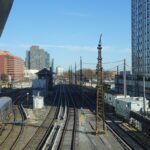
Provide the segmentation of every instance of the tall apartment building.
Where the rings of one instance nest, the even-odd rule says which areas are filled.
[[[0,50],[0,76],[4,75],[9,76],[10,76],[12,80],[23,80],[24,76],[24,61],[20,58],[6,51],[4,51]]]
[[[39,48],[39,46],[31,46],[30,50],[26,52],[26,54],[25,65],[27,69],[33,69],[40,70],[44,68],[49,68],[50,64],[50,57],[48,53],[42,49]]]
[[[131,0],[132,6],[132,45],[132,71],[134,75],[141,75],[150,76],[150,0]]]

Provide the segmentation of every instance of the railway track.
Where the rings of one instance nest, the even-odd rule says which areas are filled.
[[[63,149],[67,150],[72,150],[76,149],[76,144],[77,138],[76,133],[77,127],[78,113],[77,108],[81,108],[81,101],[78,100],[81,98],[81,95],[78,87],[65,85],[60,85],[58,89],[56,91],[52,105],[53,105],[50,110],[46,118],[43,123],[37,130],[34,135],[25,146],[24,149],[28,150],[32,150],[36,149],[41,150],[54,149],[63,150]],[[139,142],[139,139],[127,130],[114,121],[114,118],[112,118],[106,114],[106,123],[108,127],[108,129],[116,138],[125,150],[126,149],[136,149],[140,150],[145,149],[149,149],[149,147],[145,146],[147,145],[142,143],[142,141]],[[19,126],[15,125],[12,125],[10,132],[7,137],[4,141],[0,143],[0,149],[4,149],[6,144],[7,145],[8,149],[15,149],[16,146],[23,132],[23,125]],[[83,93],[83,98],[87,100],[85,102],[84,100],[84,105],[89,106],[88,107],[95,115],[95,107],[94,98],[91,98],[87,92],[85,93],[87,94]],[[20,99],[27,92],[25,91],[23,95],[23,92],[22,92],[15,97],[13,102],[17,104],[17,99]],[[20,112],[20,119],[21,117],[23,122],[24,116],[21,114],[22,110],[21,110],[18,105],[17,111]],[[13,139],[11,143],[7,144],[6,143],[10,140],[8,139]],[[48,139],[49,137],[49,141],[47,141]],[[11,138],[14,137],[16,138]]]
[[[126,132],[121,128],[113,121],[108,118],[108,116],[106,116],[106,123],[108,127],[108,128],[113,134],[113,136],[115,132],[117,139],[124,148],[127,149],[138,150],[136,149],[140,150],[144,150],[143,149],[142,145],[141,145],[136,141],[133,139],[131,139],[133,138],[126,133],[128,132]],[[108,120],[110,121],[107,121]]]
[[[59,149],[66,150],[73,150],[75,149],[76,133],[76,113],[75,103],[74,103],[71,91],[64,85],[63,84],[63,89],[61,97],[62,103],[59,112],[60,115],[61,113],[61,117],[59,114],[58,117],[59,123],[55,124],[46,142],[44,148],[43,146],[43,150],[51,149],[53,150],[53,149],[57,150],[55,149],[61,150]],[[74,106],[71,108],[67,107],[71,105]]]
[[[80,88],[78,88],[75,86],[73,86],[72,89],[75,93],[76,97],[76,99],[80,100],[81,99],[81,95]],[[85,134],[85,135],[89,141],[90,143],[90,144],[91,147],[89,147],[93,150],[97,150],[97,148],[95,144],[90,137],[89,134]],[[89,101],[86,101],[86,104],[84,101],[84,106],[82,106],[83,107],[90,109],[89,106],[90,105]],[[81,102],[80,101],[76,101],[76,104],[78,108],[82,108],[81,107]],[[93,112],[93,108],[91,111]],[[93,101],[92,102],[94,105]]]
[[[26,93],[30,93],[30,89],[23,89],[21,90],[16,90],[12,92],[5,93],[1,93],[0,97],[1,95],[1,97],[4,96],[8,96],[12,98],[12,101],[15,106],[17,104],[19,99],[22,98],[23,94],[25,97]],[[21,102],[21,101],[20,100],[20,102]]]
[[[146,136],[139,131],[134,128],[134,131],[132,126],[129,127],[128,123],[127,125],[124,125],[124,122],[123,124],[119,124],[121,127],[122,128],[127,132],[128,132],[128,134],[134,138],[135,138],[135,140],[139,141],[145,148],[146,146],[148,150],[150,146],[150,137]]]
[[[18,114],[20,115],[18,115],[16,120],[20,121],[21,125],[16,125],[15,123],[10,126],[12,126],[11,129],[7,135],[4,139],[0,144],[0,149],[8,149],[13,150],[15,147],[22,133],[24,128],[22,123],[24,120],[24,116],[23,111],[20,106],[16,106],[16,113]],[[19,120],[18,119],[19,117]]]
[[[120,135],[124,134],[123,133],[127,134],[129,138],[124,138],[123,140],[127,143],[129,144],[132,149],[138,149],[135,147],[139,147],[139,149],[149,150],[149,146],[145,143],[144,143],[140,140],[139,139],[134,133],[128,130],[128,132],[125,128],[125,126],[123,129],[122,125],[117,122],[113,121],[117,119],[115,117],[114,119],[112,115],[110,116],[111,115],[107,116],[109,115],[105,116],[111,121],[107,122],[106,120],[106,122],[110,127],[111,125],[112,130],[113,129],[115,130],[113,131],[120,132]],[[132,142],[130,141],[134,141],[134,143]],[[117,126],[117,130],[116,128]]]
[[[47,139],[44,144],[43,147],[40,148],[44,150],[50,149],[54,149],[53,148],[56,142],[57,136],[60,131],[58,130],[60,130],[60,126],[58,122],[61,121],[59,120],[64,118],[63,114],[65,113],[63,105],[63,100],[62,95],[63,91],[63,87],[61,84],[62,89],[60,93],[59,103],[59,107],[57,115],[55,119],[56,119],[56,122],[54,123],[50,133],[48,134]]]
[[[115,136],[119,141],[123,143],[122,145],[125,147],[127,148],[125,149],[138,149],[136,148],[141,149],[148,150],[149,148],[149,146],[144,142],[142,142],[142,139],[139,139],[136,134],[131,131],[130,132],[127,128],[125,129],[126,128],[120,125],[122,124],[118,124],[118,123],[114,121],[114,118],[108,117],[108,114],[106,114],[106,117],[110,119],[109,120],[111,120],[111,122],[109,121],[108,122],[106,121],[107,126],[109,126],[109,128],[114,135],[114,131],[116,133]],[[95,105],[91,99],[86,95],[86,96],[88,99],[88,100],[92,101],[92,106],[93,104],[95,108]],[[117,136],[118,134],[118,138]],[[115,125],[112,125],[113,124]]]
[[[13,100],[13,107],[14,108],[13,111],[13,120],[11,120],[15,122],[8,125],[11,126],[9,131],[4,137],[4,138],[0,144],[0,150],[1,148],[4,149],[14,149],[23,132],[24,129],[23,122],[25,119],[25,118],[22,108],[19,103],[21,102],[17,100],[22,100],[22,97],[25,91],[22,91],[22,90],[17,93],[12,93],[9,95]],[[18,122],[18,125],[15,123]],[[14,105],[14,104],[18,104],[16,105]],[[3,96],[5,96],[4,94]]]
[[[43,150],[52,149],[58,149],[58,144],[61,140],[61,136],[63,132],[63,129],[66,123],[68,116],[68,102],[66,98],[66,94],[65,90],[64,85],[62,85],[61,100],[61,102],[59,112],[57,117],[57,121],[54,125],[52,131],[49,136],[43,148]]]
[[[69,104],[68,97],[65,93],[65,98],[67,105],[66,103],[67,107],[67,114],[65,119],[66,119],[62,133],[58,146],[57,150],[58,149],[61,149],[63,145],[64,140],[67,129],[67,126],[69,122],[69,111],[68,113],[69,109],[68,111]]]
[[[60,141],[59,142],[57,149],[60,150],[74,150],[76,145],[76,130],[77,126],[76,128],[77,122],[77,112],[76,105],[74,101],[74,98],[72,94],[71,88],[68,88],[66,85],[66,87],[65,94],[66,92],[65,100],[67,101],[69,106],[73,106],[68,108],[67,116],[64,127],[63,128],[63,129]]]
[[[70,119],[68,122],[68,126],[69,124],[69,123],[73,121],[72,132],[71,146],[71,150],[74,150],[75,149],[76,135],[77,121],[77,113],[78,113],[76,108],[75,97],[73,97],[73,93],[71,89],[72,88],[68,88],[68,91],[70,98],[71,99],[73,108],[70,109],[69,107],[69,113],[68,111]]]
[[[134,136],[135,135],[128,132],[117,123],[111,118],[106,114],[106,118],[110,121],[106,121],[106,123],[108,127],[108,128],[113,134],[116,138],[121,144],[124,148],[125,149],[131,149],[138,150],[136,149],[140,150],[141,148],[141,150],[145,149],[143,150],[147,150],[150,148],[148,147],[142,142]],[[88,100],[88,105],[91,105],[88,107],[92,108],[90,109],[95,115],[95,111],[94,113],[93,111],[96,105],[95,104],[88,95],[84,95]]]
[[[16,149],[15,148],[24,130],[24,127],[23,122],[25,119],[24,113],[22,108],[20,104],[18,107],[19,108],[22,119],[22,121],[20,127],[20,131],[17,137],[11,146],[10,150]]]
[[[49,135],[52,130],[53,126],[58,114],[59,110],[59,106],[55,106],[51,107],[49,112],[45,119],[41,125],[37,130],[33,136],[25,146],[23,149],[26,150],[41,150],[43,147]],[[59,99],[59,102],[57,103],[60,103],[60,97],[61,89],[61,85],[56,92],[53,103],[53,105],[56,104],[56,100]]]

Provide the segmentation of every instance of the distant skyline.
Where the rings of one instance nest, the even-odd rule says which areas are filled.
[[[38,45],[43,48],[50,53],[51,57],[55,59],[55,66],[61,65],[66,69],[68,69],[69,65],[79,64],[80,55],[82,57],[84,62],[88,62],[97,63],[97,46],[99,39],[100,33],[104,34],[102,38],[103,50],[103,62],[110,62],[127,58],[127,64],[131,67],[131,0],[93,0],[78,0],[74,1],[66,0],[56,1],[48,0],[43,1],[31,0],[24,0],[26,1],[15,0],[11,13],[9,17],[2,36],[0,39],[0,49],[9,51],[14,54],[19,56],[25,59],[26,50],[28,50],[31,45]],[[112,64],[110,65],[104,65],[104,69],[108,69],[118,64]],[[84,68],[88,68],[92,67],[95,68],[95,66],[82,65]]]

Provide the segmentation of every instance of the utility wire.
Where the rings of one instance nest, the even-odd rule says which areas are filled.
[[[107,62],[101,63],[104,64],[109,64],[122,62],[125,60],[117,60],[119,61]],[[87,62],[83,62],[83,64],[92,65],[98,65],[95,63]]]
[[[117,66],[120,68],[124,67],[123,66],[123,64],[119,64],[121,65],[116,65],[116,66],[109,68],[107,68],[107,71],[110,70],[117,69]],[[105,70],[106,72],[106,69],[104,69]],[[103,68],[104,68],[104,67],[103,66]]]

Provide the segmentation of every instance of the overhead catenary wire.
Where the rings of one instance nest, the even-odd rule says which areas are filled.
[[[123,71],[123,65],[124,67],[123,61],[125,60],[121,59],[123,60],[118,60],[110,62],[104,62],[103,65],[104,65],[103,70],[106,71],[117,71],[117,67],[119,67],[119,71]],[[83,60],[82,64],[84,65],[83,70],[86,69],[84,70],[89,69],[90,69],[90,65],[91,66],[96,66],[96,63],[88,62],[84,62]],[[119,63],[119,62],[123,62],[120,64],[116,64],[118,65],[113,66],[110,68],[105,67],[105,65],[107,65]],[[80,64],[76,64],[76,65],[77,73],[79,69],[80,71]],[[134,67],[132,67],[127,64],[126,63],[126,67],[130,70],[132,70],[130,69]],[[93,67],[91,68],[95,69]]]
[[[105,62],[101,64],[109,64],[116,63],[123,62],[123,60],[116,60],[118,61],[109,62]],[[96,63],[90,62],[83,62],[83,64],[92,65],[98,65]]]
[[[120,64],[115,66],[110,68],[104,69],[104,71],[110,71],[115,70],[116,71],[117,70],[117,66],[120,68],[123,68],[123,64]]]

